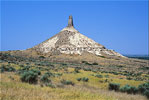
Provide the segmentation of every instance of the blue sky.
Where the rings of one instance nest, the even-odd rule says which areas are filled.
[[[74,19],[74,25],[77,30],[81,33],[85,35],[108,48],[108,49],[112,49],[122,54],[148,54],[148,1],[69,1],[71,2],[65,1],[2,1],[1,4],[1,51],[14,50],[20,50],[30,48],[40,43],[56,34],[67,25],[69,15],[72,15]]]

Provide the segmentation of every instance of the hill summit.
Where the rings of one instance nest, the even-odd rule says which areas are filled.
[[[84,53],[89,53],[100,56],[116,56],[125,57],[120,54],[112,50],[109,50],[107,49],[102,45],[87,37],[82,34],[77,30],[74,27],[73,21],[73,17],[71,16],[69,16],[68,22],[68,26],[63,29],[57,34],[45,41],[31,48],[30,49],[30,50],[34,50],[41,53],[46,54],[46,53],[59,54],[73,54],[82,55]]]

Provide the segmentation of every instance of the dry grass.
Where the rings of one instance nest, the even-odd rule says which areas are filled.
[[[84,59],[90,63],[90,61],[99,63],[99,66],[90,66],[90,68],[94,69],[93,67],[101,68],[101,70],[96,72],[92,71],[89,71],[79,70],[80,73],[74,73],[74,68],[71,67],[76,67],[80,64],[81,65],[77,67],[83,67],[87,68],[88,66],[81,63],[74,63],[74,65],[68,64],[67,67],[66,67],[62,65],[64,63],[58,64],[59,63],[54,64],[53,63],[54,67],[53,69],[48,66],[41,66],[35,65],[35,62],[29,62],[32,67],[31,68],[35,69],[38,67],[47,68],[49,69],[40,70],[42,74],[42,76],[45,72],[49,71],[53,73],[60,73],[64,74],[62,76],[54,77],[50,77],[51,81],[52,79],[52,84],[57,85],[57,87],[55,88],[48,87],[44,86],[40,87],[40,81],[38,84],[34,85],[26,83],[22,83],[20,80],[20,76],[15,73],[17,72],[7,72],[1,73],[0,78],[0,89],[1,87],[0,95],[0,99],[3,100],[146,100],[148,99],[144,96],[140,95],[132,95],[124,93],[117,92],[111,91],[108,90],[108,85],[110,82],[113,83],[120,83],[121,85],[122,86],[128,84],[132,86],[137,86],[145,82],[145,80],[143,81],[127,80],[126,77],[128,76],[120,75],[116,75],[108,73],[101,73],[103,68],[107,71],[115,70],[115,72],[126,71],[129,71],[129,66],[131,71],[132,70],[136,70],[133,72],[137,72],[137,67],[139,66],[146,65],[146,61],[141,61],[145,63],[136,62],[126,59],[117,60],[115,59],[108,59],[90,55],[82,56],[75,56],[61,55],[57,55],[57,56],[49,58],[53,60],[65,60],[62,58],[66,58],[64,59],[69,62],[73,61],[73,62],[77,61],[81,62]],[[60,88],[58,85],[62,79],[69,80],[75,83],[75,85],[73,86],[68,86],[64,85]],[[13,67],[17,70],[21,68],[20,65],[21,64],[27,65],[26,62],[13,63],[9,64],[8,62],[3,62],[0,64],[8,65],[8,64],[12,67]],[[104,66],[100,66],[100,64],[102,65],[115,64],[119,64],[124,66],[126,67],[119,68],[120,71],[117,71],[117,70],[116,66],[112,67]],[[83,78],[81,77],[85,77],[89,78],[89,82],[77,81],[77,78]],[[97,73],[103,76],[103,78],[94,77]],[[147,74],[146,73],[147,71],[140,76],[144,78]],[[105,77],[105,75],[107,75],[110,77]],[[64,67],[66,68],[60,68],[62,67],[60,66]]]
[[[87,84],[77,84],[74,86],[66,86],[63,88],[58,88],[42,87],[39,85],[31,85],[26,83],[22,83],[19,79],[19,76],[14,74],[15,73],[8,73],[10,72],[1,74],[1,80],[0,78],[1,83],[0,84],[1,92],[0,94],[1,100],[147,100],[144,96],[138,95],[130,95],[128,94],[111,91],[101,89],[93,87]],[[14,80],[11,79],[10,76],[14,78]]]
[[[92,87],[103,89],[108,89],[108,86],[109,82],[116,83],[120,83],[122,87],[123,86],[127,84],[133,86],[138,86],[140,84],[144,83],[144,81],[126,80],[125,78],[127,77],[119,75],[115,75],[107,73],[106,74],[104,73],[95,73],[90,71],[86,71],[80,70],[80,73],[75,74],[74,72],[73,74],[74,69],[72,68],[68,68],[68,71],[71,73],[63,73],[63,76],[56,78],[58,77],[56,77],[52,79],[56,81],[56,83],[63,79],[70,80],[76,83],[76,84],[83,85],[85,84]],[[77,81],[77,78],[81,78],[82,77],[88,77],[89,79],[89,81],[85,83],[86,82],[81,82]],[[103,77],[104,78],[100,78],[93,76],[92,75],[96,74],[94,75],[99,74],[103,76]],[[109,76],[109,78],[105,78],[104,76],[107,75]],[[107,82],[103,82],[107,79],[109,81]],[[122,77],[125,79],[120,79],[120,77]]]

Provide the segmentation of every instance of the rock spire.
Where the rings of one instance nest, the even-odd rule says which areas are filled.
[[[68,26],[66,27],[73,27],[73,18],[70,14],[68,21]]]
[[[90,53],[99,56],[106,56],[104,55],[111,56],[119,56],[123,57],[122,55],[112,50],[109,50],[107,49],[102,45],[89,38],[82,34],[74,28],[73,24],[73,20],[72,16],[69,16],[68,25],[68,26],[61,30],[59,33],[45,41],[33,47],[32,49],[36,50],[36,51],[41,53],[56,54],[77,54],[81,55],[86,53]]]

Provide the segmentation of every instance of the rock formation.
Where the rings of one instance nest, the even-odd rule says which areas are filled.
[[[112,56],[119,56],[123,57],[122,55],[112,50],[109,50],[104,47],[104,46],[85,36],[75,29],[73,25],[73,19],[71,15],[70,17],[69,15],[68,26],[61,30],[59,33],[45,41],[37,45],[32,48],[29,48],[38,52],[46,54],[46,53],[50,53],[67,54],[73,54],[82,55],[84,53],[90,53],[99,56],[107,55]]]

